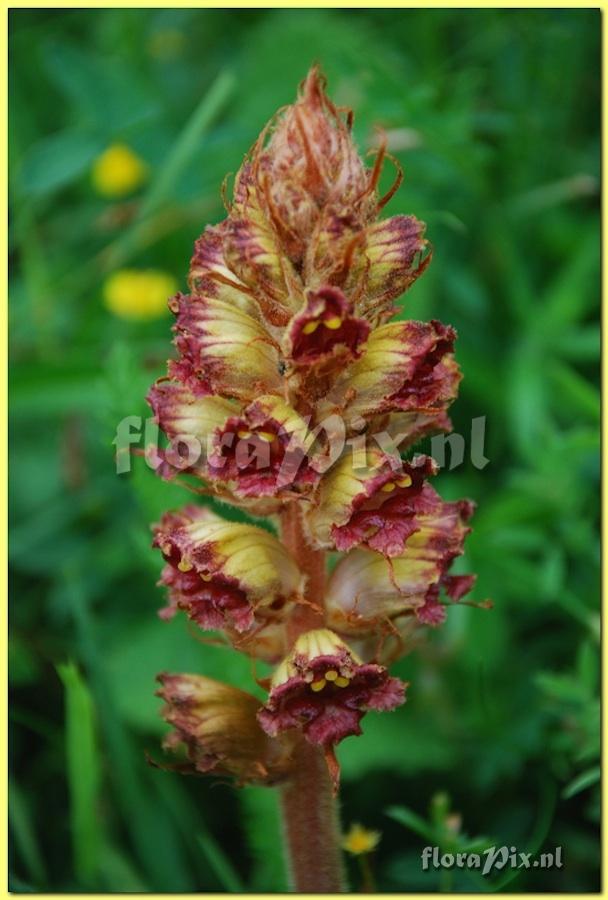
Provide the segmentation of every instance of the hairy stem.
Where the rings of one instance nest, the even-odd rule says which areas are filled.
[[[340,831],[337,801],[335,797],[322,750],[311,745],[302,737],[296,749],[295,773],[282,789],[281,802],[285,848],[292,890],[296,892],[323,893],[336,893],[345,891],[343,868],[340,847]],[[323,603],[325,583],[325,553],[310,547],[303,532],[298,504],[292,502],[281,514],[281,530],[282,540],[307,577],[305,599],[310,605],[300,605],[291,617],[288,628],[291,645],[302,632],[323,626],[323,615],[318,609]]]

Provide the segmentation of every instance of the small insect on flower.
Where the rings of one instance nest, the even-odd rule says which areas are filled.
[[[111,198],[117,198],[129,195],[139,188],[147,179],[149,170],[147,164],[132,150],[126,145],[118,143],[110,146],[95,160],[92,167],[91,176],[93,186],[97,193],[104,197]]]
[[[353,823],[348,831],[343,835],[342,842],[342,846],[344,850],[353,855],[358,856],[373,852],[379,844],[381,837],[381,833],[375,830],[368,829],[358,823]]]
[[[160,270],[146,270],[124,269],[115,272],[107,278],[102,289],[105,306],[114,314],[120,318],[139,321],[160,318],[168,313],[168,299],[176,292],[177,284],[173,276]]]

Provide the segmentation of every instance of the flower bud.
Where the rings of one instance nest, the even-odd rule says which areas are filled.
[[[425,478],[437,473],[437,465],[430,457],[418,455],[395,471],[395,461],[376,451],[368,451],[366,469],[354,468],[353,454],[348,453],[324,476],[314,494],[307,520],[310,535],[321,547],[333,547],[343,552],[357,546],[364,546],[390,557],[402,554],[405,543],[418,528],[418,515],[435,509],[437,495],[425,482]]]
[[[423,272],[431,261],[431,254],[424,255],[429,243],[424,237],[425,225],[413,216],[400,215],[376,222],[368,226],[358,246],[349,274],[345,289],[358,291],[361,298],[357,304],[357,312],[369,320],[373,327],[388,319],[396,311],[392,301],[404,293]]]
[[[225,246],[227,230],[227,220],[215,226],[207,226],[196,242],[188,277],[188,283],[192,293],[201,296],[212,297],[235,306],[250,315],[255,315],[258,308],[253,292],[238,277],[229,267],[225,257]]]
[[[258,182],[257,163],[246,162],[237,177],[235,196],[226,225],[225,258],[231,269],[250,290],[258,302],[262,315],[271,325],[282,326],[287,322],[297,307],[299,280],[288,259],[282,252],[277,233],[267,209],[263,191]]]
[[[174,751],[184,748],[188,762],[182,770],[193,774],[210,772],[234,776],[239,784],[249,783],[274,784],[281,781],[288,775],[290,767],[290,747],[287,739],[271,739],[259,726],[256,716],[261,704],[255,697],[236,688],[202,676],[195,675],[162,673],[157,677],[162,687],[157,693],[166,703],[160,714],[174,729],[165,740],[163,746]]]
[[[448,571],[454,558],[462,554],[464,540],[470,529],[466,524],[474,509],[470,501],[444,502],[434,492],[434,510],[417,515],[418,529],[407,540],[402,555],[388,560],[377,554],[361,549],[354,550],[338,563],[329,581],[326,596],[327,622],[338,632],[354,636],[377,632],[382,625],[404,615],[414,615],[427,624],[438,624],[443,618],[437,609],[439,592],[443,588],[449,597],[457,601],[473,586],[472,576],[449,576]]]
[[[231,628],[240,633],[247,632],[257,624],[283,618],[287,605],[301,598],[302,575],[282,544],[265,530],[251,525],[227,522],[207,509],[189,504],[179,512],[167,513],[154,528],[153,546],[160,548],[166,563],[160,582],[169,588],[169,606],[160,612],[163,618],[172,617],[177,609],[183,609],[191,619],[205,629]]]
[[[334,746],[347,736],[361,734],[360,720],[367,710],[391,710],[405,702],[405,686],[399,679],[390,677],[384,667],[370,663],[364,664],[336,634],[326,628],[305,632],[296,640],[292,652],[275,670],[267,703],[258,713],[258,719],[264,731],[273,736],[290,729],[300,729],[309,742],[324,748],[335,786],[340,773],[333,752]]]
[[[317,68],[313,68],[304,82],[300,97],[279,116],[268,144],[264,146],[264,133],[254,149],[251,161],[245,164],[237,179],[235,190],[237,201],[244,191],[243,182],[253,181],[288,257],[296,267],[302,267],[314,230],[328,208],[338,212],[356,213],[363,222],[370,220],[376,209],[375,184],[371,184],[370,174],[359,157],[350,132],[352,119],[344,119],[325,93],[324,82]]]

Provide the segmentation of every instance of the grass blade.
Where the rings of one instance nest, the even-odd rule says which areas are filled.
[[[87,686],[74,663],[70,662],[56,667],[64,686],[65,696],[65,722],[67,770],[70,798],[70,813],[74,868],[76,875],[84,884],[91,883],[98,870],[100,849],[102,841],[101,825],[96,808],[100,783],[100,768],[95,729],[95,716],[93,700]]]
[[[144,197],[138,212],[129,230],[114,244],[104,251],[104,269],[111,269],[121,264],[132,254],[138,243],[142,227],[152,214],[156,212],[171,192],[177,180],[198,147],[203,136],[224,106],[237,81],[231,72],[225,71],[220,73],[194,111],[175,142],[162,169]]]
[[[210,867],[226,891],[233,893],[244,893],[244,887],[239,875],[234,868],[231,862],[222,849],[209,832],[204,833],[200,833],[197,838]]]

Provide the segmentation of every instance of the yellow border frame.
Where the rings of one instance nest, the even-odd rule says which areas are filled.
[[[605,13],[608,6],[608,0],[593,4],[579,4],[562,0],[539,0],[533,3],[470,2],[463,6],[440,0],[428,0],[424,5],[384,0],[379,8],[396,9],[435,9],[450,8],[473,9],[493,8],[514,9],[541,9],[545,8],[568,9],[597,9]],[[11,9],[63,9],[72,7],[81,9],[130,8],[164,8],[168,4],[152,0],[140,3],[111,1],[106,3],[82,1],[68,4],[34,3],[23,0],[7,4],[0,31],[0,41],[4,58],[8,60],[8,15]],[[337,8],[360,9],[370,8],[370,4],[355,0],[337,3],[309,2],[229,2],[222,5],[180,0],[178,7],[209,9],[283,9]],[[7,425],[8,393],[7,361],[0,374],[0,392],[4,414],[2,418],[2,438],[0,442],[0,467],[5,476],[0,490],[5,516],[7,509],[7,452],[8,430]],[[8,677],[6,667],[2,675],[2,693],[0,701],[2,774],[0,785],[5,808],[8,802],[7,705]],[[0,897],[11,896],[8,891],[8,823],[5,815],[2,831],[2,842],[0,852]],[[1,100],[3,119],[6,123],[2,152],[6,174],[8,166],[8,75],[6,65],[3,72],[4,87]],[[602,878],[602,889],[599,894],[533,893],[529,894],[509,893],[510,898],[530,897],[535,899],[576,897],[585,898],[605,895],[606,891],[605,878]],[[604,778],[602,794],[602,877],[607,863],[606,820],[606,787]],[[5,309],[0,317],[2,338],[6,362],[8,358],[8,308],[5,299]],[[602,96],[605,101],[606,85],[605,46],[606,42],[606,15],[602,19]],[[53,894],[34,894],[41,897],[91,898],[112,896],[107,894]],[[8,602],[6,581],[3,581],[0,599],[4,620],[8,627]],[[427,900],[433,894],[368,894],[372,897],[416,898]],[[5,227],[3,231],[4,254],[3,263],[5,284],[8,284],[8,235]],[[0,542],[4,562],[8,564],[8,527],[1,529]],[[605,171],[607,159],[604,130],[605,103],[602,102],[602,166]],[[0,636],[0,651],[4,660],[8,659],[7,626]],[[605,714],[602,718],[602,764],[605,757],[607,730]],[[167,896],[189,899],[193,894],[147,894],[144,896],[161,898]],[[602,445],[605,452],[608,431],[604,409],[602,432]],[[607,672],[608,655],[604,641],[602,651],[602,672]],[[608,386],[607,367],[602,359],[602,390]],[[605,477],[602,483],[602,506],[605,511],[608,490]],[[5,173],[3,188],[6,211],[8,204],[8,181]],[[606,311],[602,305],[602,338],[606,338]],[[602,575],[602,589],[604,597],[608,579],[604,564]],[[602,194],[602,225],[606,227],[605,200]],[[473,900],[483,894],[458,894],[457,896]],[[204,893],[210,899],[227,897],[227,894]],[[604,295],[607,276],[604,266],[602,278],[602,291]],[[282,894],[235,895],[250,896],[276,897]],[[298,896],[312,898],[320,896],[315,894],[302,894]],[[602,539],[606,537],[603,526]]]

